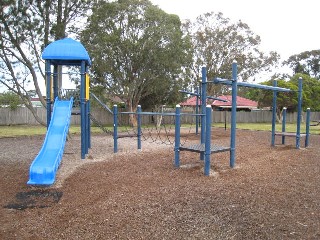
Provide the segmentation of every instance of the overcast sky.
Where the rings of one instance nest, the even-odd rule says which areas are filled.
[[[320,0],[229,0],[150,0],[153,4],[157,5],[166,12],[176,14],[182,19],[194,19],[198,16],[207,12],[222,12],[224,16],[231,19],[231,21],[237,21],[241,19],[244,23],[247,23],[253,32],[261,37],[261,49],[266,52],[273,51],[277,51],[281,56],[282,60],[286,60],[291,55],[311,50],[320,49]]]

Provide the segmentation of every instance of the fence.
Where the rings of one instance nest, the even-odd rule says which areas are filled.
[[[11,110],[10,108],[0,108],[0,125],[35,125],[39,124],[32,115],[31,111],[24,107],[20,107],[15,110]],[[253,111],[251,112],[237,112],[237,123],[258,123],[271,122],[272,118],[272,111]],[[107,125],[108,124],[113,124],[113,116],[109,113],[102,109],[92,109],[91,113],[97,121],[98,120],[101,124]],[[223,123],[226,119],[229,124],[231,120],[231,112],[217,111],[213,111],[212,116],[213,123]],[[147,116],[142,116],[142,124],[149,124],[156,121],[156,116],[149,115]],[[46,119],[46,108],[35,108],[37,114],[45,123]],[[185,116],[181,118],[181,123],[195,123],[195,116]],[[294,123],[297,118],[297,113],[287,113],[287,123]],[[311,112],[311,121],[320,121],[320,112]],[[71,124],[76,125],[80,124],[80,115],[72,115]],[[123,115],[119,114],[119,121],[123,124],[129,123],[128,115]],[[172,119],[166,120],[166,123],[174,122],[174,117],[169,117]],[[305,119],[305,113],[303,113],[302,119]],[[187,111],[191,114],[193,112]],[[182,108],[182,112],[185,112]]]

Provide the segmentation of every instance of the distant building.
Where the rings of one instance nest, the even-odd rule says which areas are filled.
[[[35,107],[43,107],[43,106],[39,98],[36,97],[32,97],[31,100],[32,106]]]
[[[238,96],[237,97],[237,110],[240,111],[248,111],[257,110],[258,108],[258,102]],[[214,100],[211,104],[213,110],[231,110],[232,104],[232,96],[230,95],[223,95],[216,98],[227,100],[227,102],[220,101],[218,100]],[[179,104],[183,107],[195,108],[196,106],[197,97],[195,96],[194,96]],[[199,99],[197,104],[201,105],[201,101]]]
[[[180,103],[179,105],[182,107],[196,107],[197,96],[194,96],[189,98],[185,101]],[[201,105],[201,101],[199,98],[198,103],[198,105]]]
[[[237,111],[248,111],[257,110],[258,108],[258,102],[248,99],[238,96],[237,97]],[[211,105],[214,110],[230,110],[232,106],[232,96],[230,95],[224,95],[217,97],[224,100],[227,100],[227,102],[220,101],[218,100],[214,100]]]

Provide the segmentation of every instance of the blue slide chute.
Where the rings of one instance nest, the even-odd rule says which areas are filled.
[[[54,103],[52,116],[46,135],[43,145],[40,151],[37,156],[32,163],[30,167],[29,180],[26,184],[35,185],[49,185],[53,184],[55,180],[56,172],[60,164],[64,150],[66,140],[69,128],[71,116],[71,111],[73,103],[73,97],[69,100],[60,100],[59,101],[57,97]]]

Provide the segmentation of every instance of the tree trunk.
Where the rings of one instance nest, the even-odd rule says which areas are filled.
[[[163,117],[163,115],[156,115],[156,129],[160,129],[162,123]],[[156,112],[160,112],[160,110],[162,114],[163,112],[163,106],[160,107],[156,106],[155,105],[155,110]]]
[[[131,127],[137,127],[137,121],[136,114],[129,114],[129,123]],[[133,104],[131,100],[130,99],[127,101],[128,111],[131,112],[136,112],[137,106],[133,106]]]
[[[282,110],[281,110],[278,108],[277,107],[276,114],[276,121],[279,123],[283,122],[282,121]]]
[[[43,126],[47,126],[46,121],[43,121],[38,115],[35,109],[32,104],[31,100],[30,100],[29,96],[23,96],[19,94],[18,94],[21,98],[24,104],[31,112],[37,122]]]

